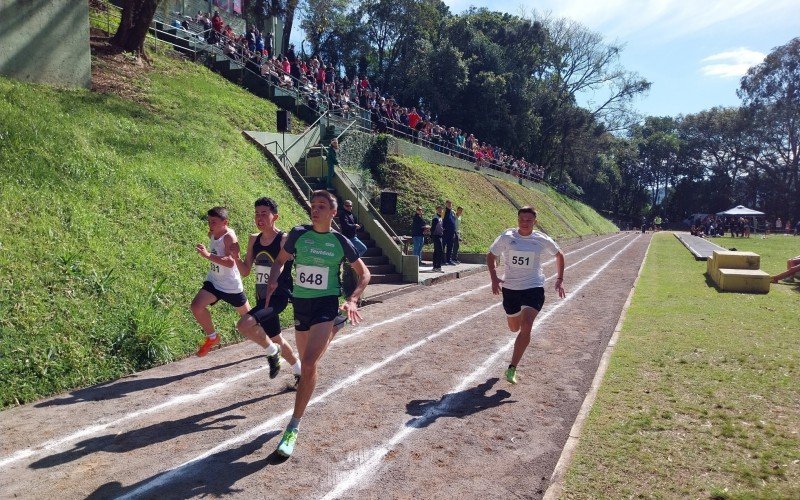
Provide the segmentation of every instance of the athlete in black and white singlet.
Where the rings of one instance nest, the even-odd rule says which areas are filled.
[[[256,304],[262,303],[266,296],[270,270],[281,249],[281,243],[285,233],[279,230],[272,241],[269,245],[262,245],[261,240],[262,234],[260,233],[255,239],[253,245],[254,265],[256,289]],[[273,295],[284,295],[291,297],[293,284],[292,279],[292,266],[288,265],[284,267],[278,281],[278,287]]]
[[[242,279],[238,269],[235,265],[231,267],[222,266],[210,261],[210,268],[206,278],[217,290],[227,293],[241,293],[244,291]],[[224,234],[217,239],[210,237],[209,252],[213,255],[222,256],[226,255],[224,239],[229,233],[236,241],[236,236],[233,230],[229,228]]]

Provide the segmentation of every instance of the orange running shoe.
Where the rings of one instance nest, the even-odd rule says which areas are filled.
[[[207,337],[205,342],[198,351],[197,354],[198,357],[202,357],[206,355],[212,349],[219,344],[220,340],[219,334],[213,339]]]

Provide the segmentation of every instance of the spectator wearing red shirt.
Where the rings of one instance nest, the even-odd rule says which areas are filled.
[[[212,27],[215,32],[220,33],[222,32],[224,26],[224,22],[220,15],[218,11],[215,11],[211,21],[212,23]]]

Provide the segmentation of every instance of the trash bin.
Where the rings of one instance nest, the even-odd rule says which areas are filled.
[[[381,214],[388,215],[395,215],[397,211],[397,192],[391,191],[381,191],[380,210]]]

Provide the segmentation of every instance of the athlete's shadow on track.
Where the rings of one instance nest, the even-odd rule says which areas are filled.
[[[492,396],[487,395],[488,391],[498,382],[499,378],[491,378],[476,387],[458,392],[446,394],[439,400],[412,400],[407,405],[407,413],[415,417],[405,424],[410,427],[420,428],[429,426],[441,417],[448,417],[463,418],[484,410],[515,402],[507,399],[512,395],[506,390],[498,390]]]
[[[270,431],[237,448],[225,450],[205,458],[143,480],[126,487],[115,481],[104,484],[86,498],[95,499],[118,498],[134,492],[145,485],[156,483],[153,487],[135,495],[141,498],[185,498],[207,496],[218,496],[242,493],[244,489],[234,489],[233,485],[243,478],[259,472],[267,466],[283,463],[286,459],[280,459],[275,452],[265,456],[257,453],[267,442],[280,435],[281,431]],[[249,462],[242,459],[260,457],[264,457]],[[162,479],[166,474],[170,477]]]
[[[270,394],[235,403],[225,407],[194,415],[177,420],[160,422],[149,426],[119,434],[110,434],[87,439],[75,444],[72,449],[52,455],[47,456],[30,464],[29,468],[36,469],[48,468],[64,464],[81,458],[95,452],[102,451],[108,453],[124,453],[155,444],[162,443],[183,436],[210,430],[227,430],[236,427],[233,421],[247,419],[241,415],[224,415],[242,407],[260,402],[283,393]]]
[[[190,372],[177,374],[169,377],[153,378],[139,378],[135,375],[122,380],[113,381],[74,391],[67,397],[53,399],[35,404],[37,408],[42,407],[68,405],[88,401],[98,401],[122,398],[127,394],[162,386],[167,384],[211,371],[225,368],[255,359],[261,358],[264,356],[255,356],[225,364],[212,366]]]

